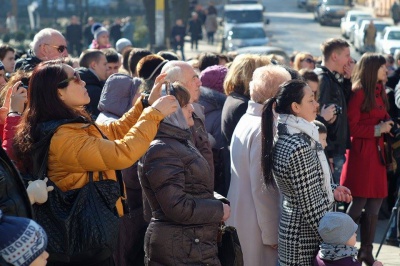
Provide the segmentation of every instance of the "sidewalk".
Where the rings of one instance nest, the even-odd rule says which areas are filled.
[[[193,51],[191,48],[190,37],[186,35],[185,40],[184,49],[186,60],[188,60],[192,58],[195,58],[200,54],[204,52],[208,52],[219,53],[221,52],[221,36],[219,32],[215,33],[214,41],[214,45],[211,45],[207,43],[207,39],[203,37],[203,40],[199,40],[198,45],[198,50],[193,49]],[[178,55],[180,55],[180,53],[178,50]]]
[[[373,16],[374,16],[384,21],[385,21],[389,22],[393,24],[393,21],[391,17],[389,16],[376,16],[375,11],[372,7],[365,6],[363,5],[355,4],[353,8],[353,9],[358,10],[360,10],[373,14]],[[399,264],[397,265],[400,265],[400,261]]]
[[[379,255],[376,259],[380,261],[385,265],[383,266],[399,266],[400,264],[400,248],[388,245],[387,246],[384,241],[384,243],[380,251]],[[379,220],[378,222],[377,229],[373,246],[373,255],[375,256],[378,249],[381,241],[384,235],[384,233],[388,224],[389,220],[388,219],[386,220]],[[360,247],[360,242],[357,242],[357,247]],[[359,235],[357,238],[358,238],[359,241]]]

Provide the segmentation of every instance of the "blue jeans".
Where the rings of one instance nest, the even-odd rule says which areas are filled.
[[[346,160],[345,155],[335,155],[333,156],[333,160],[334,168],[333,177],[335,184],[340,184],[340,178],[343,166]]]

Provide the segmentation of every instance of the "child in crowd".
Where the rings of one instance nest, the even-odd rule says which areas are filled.
[[[349,215],[341,212],[327,212],[321,219],[318,227],[318,231],[324,242],[320,245],[320,249],[314,260],[314,266],[337,266],[341,265],[352,266],[359,266],[363,265],[355,259],[359,250],[355,247],[356,241],[356,233],[358,226]],[[383,265],[380,261],[375,261],[372,266],[381,266]]]
[[[26,218],[3,215],[2,211],[0,209],[0,265],[29,266],[43,266],[47,264],[47,259],[49,255],[45,250],[47,246],[47,236],[43,228],[34,221]]]
[[[313,122],[318,128],[319,137],[319,141],[323,148],[324,150],[327,146],[327,129],[325,125],[321,122],[317,120],[314,120]]]

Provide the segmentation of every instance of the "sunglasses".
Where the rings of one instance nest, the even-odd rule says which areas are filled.
[[[315,61],[314,60],[310,58],[305,58],[307,59],[303,59],[302,61],[306,61],[307,63],[311,63],[315,64]]]
[[[48,45],[54,48],[56,48],[59,53],[62,53],[66,50],[68,50],[67,46],[62,45],[58,46],[47,44],[44,45]]]
[[[73,76],[64,80],[59,83],[58,82],[58,86],[68,85],[69,82],[73,80],[74,80],[74,82],[78,84],[82,81],[81,80],[80,76],[78,72],[74,71],[74,72]]]

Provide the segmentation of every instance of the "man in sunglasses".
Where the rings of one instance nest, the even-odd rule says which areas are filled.
[[[50,28],[45,28],[40,31],[34,36],[33,40],[30,45],[31,48],[28,52],[26,58],[22,58],[17,61],[15,66],[15,70],[32,71],[40,62],[45,61],[63,58],[68,56],[67,46],[65,37],[57,30]]]

